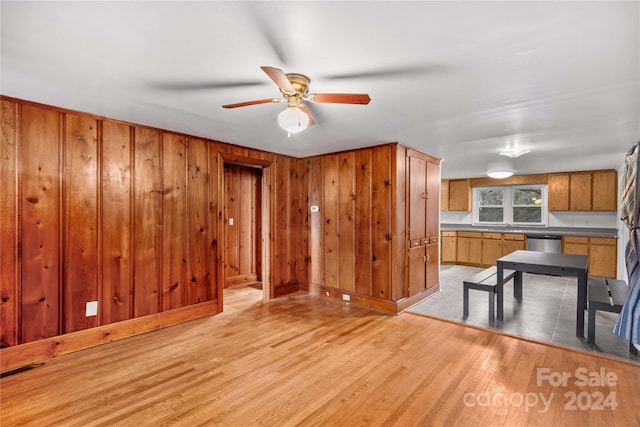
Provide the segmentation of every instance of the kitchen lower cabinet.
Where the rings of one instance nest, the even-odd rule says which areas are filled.
[[[617,274],[617,238],[609,238],[578,236],[563,236],[562,253],[585,255],[589,256],[589,275],[592,276],[612,278],[616,278]]]
[[[513,234],[507,233],[509,234],[503,234],[503,256],[511,253],[517,250],[526,250],[526,236],[523,234]]]
[[[441,263],[455,263],[457,260],[457,232],[453,231],[442,231],[441,234]]]
[[[589,237],[589,275],[594,276],[612,278],[616,278],[617,274],[617,239],[613,238],[599,238]]]
[[[458,232],[457,262],[462,263],[482,265],[482,233],[478,232]]]
[[[493,265],[496,263],[496,259],[501,257],[503,254],[503,238],[501,233],[482,233],[482,265]]]

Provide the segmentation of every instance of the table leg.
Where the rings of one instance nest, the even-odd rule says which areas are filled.
[[[523,273],[520,271],[516,271],[514,278],[514,296],[516,300],[521,301],[523,296],[522,291],[522,279]]]
[[[587,305],[587,271],[580,271],[577,276],[578,280],[577,288],[578,286],[576,321],[576,336],[583,338],[584,336],[584,311]]]
[[[496,315],[498,321],[503,321],[503,302],[504,298],[503,281],[504,274],[503,270],[503,266],[501,262],[497,262],[496,284],[497,306],[497,317]]]

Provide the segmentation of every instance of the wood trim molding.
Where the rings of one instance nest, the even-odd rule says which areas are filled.
[[[548,184],[548,174],[517,175],[503,179],[488,178],[490,177],[472,178],[470,180],[470,187],[487,186],[516,185],[541,184]]]
[[[152,331],[215,314],[221,312],[217,299],[185,307],[97,327],[5,348],[0,351],[0,371],[7,371],[73,352]]]
[[[346,294],[350,296],[350,303],[391,314],[398,314],[397,303],[393,301],[383,300],[371,297],[359,295],[343,291],[339,289],[327,287],[316,284],[300,284],[300,291],[303,291],[315,296],[325,296],[333,299],[342,300],[342,295]]]

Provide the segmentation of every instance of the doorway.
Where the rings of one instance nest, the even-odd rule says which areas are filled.
[[[225,289],[236,286],[247,286],[262,290],[263,282],[262,249],[262,188],[263,168],[229,163],[224,163],[223,183],[224,193],[224,204],[223,213],[224,228],[223,285]]]

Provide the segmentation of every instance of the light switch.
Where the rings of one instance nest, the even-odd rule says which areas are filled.
[[[234,223],[234,219],[233,218],[229,218],[228,220],[228,224],[231,225],[235,224]]]
[[[86,303],[86,317],[95,316],[97,315],[98,305],[98,301],[92,301]]]

